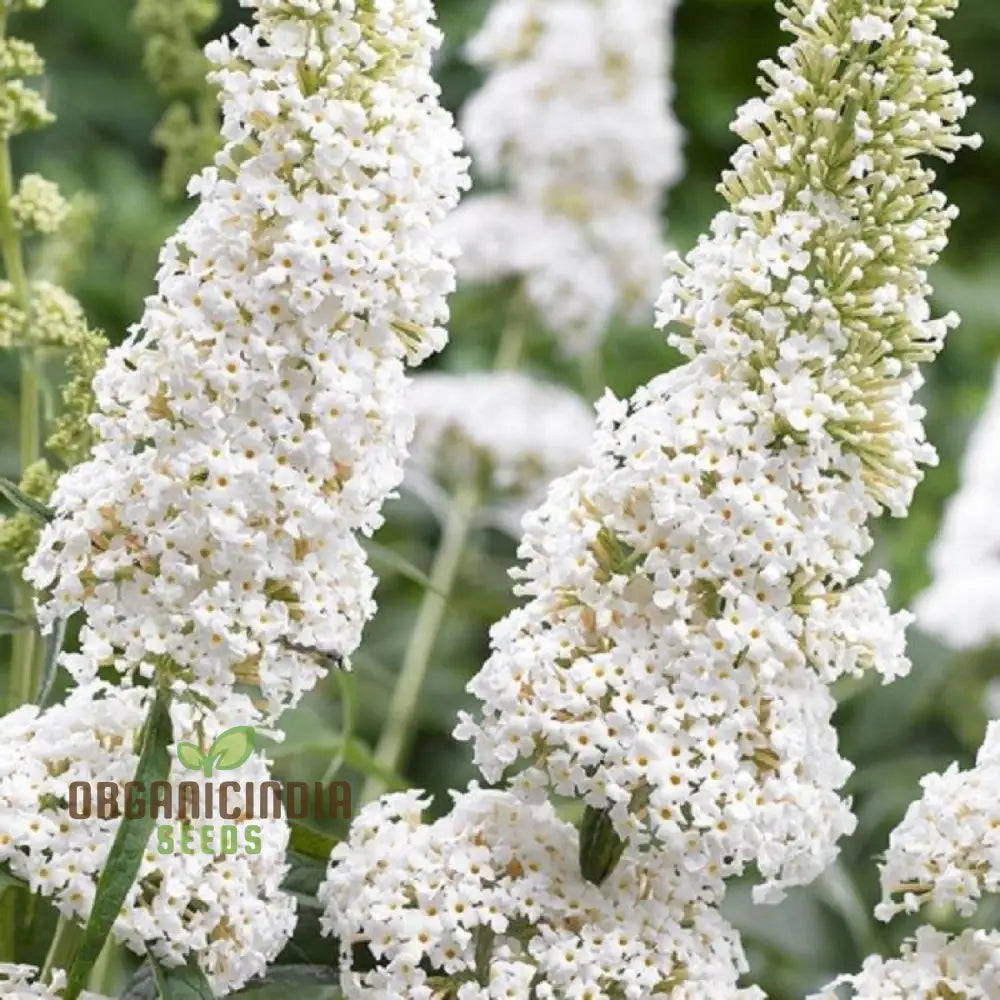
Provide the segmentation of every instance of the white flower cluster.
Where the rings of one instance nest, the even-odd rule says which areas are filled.
[[[928,774],[921,780],[922,797],[913,803],[891,836],[889,848],[880,869],[883,899],[875,914],[886,921],[899,912],[914,912],[926,902],[953,906],[961,915],[972,915],[983,892],[1000,892],[1000,801],[996,798],[1000,782],[1000,721],[991,724],[974,767],[964,772],[954,764],[941,774]]]
[[[476,282],[511,276],[523,278],[529,300],[569,355],[592,351],[615,312],[645,319],[662,275],[661,201],[664,189],[681,175],[680,129],[669,113],[670,23],[676,0],[497,0],[468,50],[470,60],[488,72],[486,82],[464,110],[462,126],[476,165],[484,177],[505,182],[506,192],[469,199],[449,223],[463,250],[459,276]]]
[[[17,191],[11,199],[10,204],[11,211],[18,229],[24,232],[35,232],[45,234],[52,234],[59,230],[69,216],[70,210],[69,204],[61,194],[57,185],[38,174],[26,174],[21,178]]]
[[[995,1000],[1000,994],[1000,933],[982,930],[970,930],[952,939],[938,930],[925,926],[917,930],[914,940],[905,943],[900,958],[886,959],[876,956],[869,957],[858,974],[841,977],[826,990],[811,996],[808,1000],[840,1000],[845,995],[836,988],[845,984],[850,987],[852,1000],[959,1000]]]
[[[431,76],[432,51],[440,41],[430,0],[242,0],[256,19],[209,49],[222,99],[224,149],[190,187],[201,203],[161,253],[157,294],[148,300],[142,321],[95,379],[97,443],[89,459],[62,478],[52,499],[55,514],[25,575],[42,593],[40,613],[44,624],[84,611],[80,652],[62,657],[76,684],[63,704],[43,711],[27,705],[0,719],[0,861],[76,923],[88,918],[121,814],[103,811],[101,788],[118,788],[118,810],[126,810],[154,689],[171,695],[172,736],[208,748],[224,729],[255,723],[265,727],[314,683],[332,654],[350,655],[372,608],[373,579],[357,537],[377,528],[382,504],[398,485],[415,420],[407,401],[406,369],[441,347],[454,272],[438,228],[468,180],[458,138]],[[279,954],[295,926],[295,898],[281,890],[289,832],[285,819],[261,815],[261,787],[270,777],[263,757],[227,764],[224,779],[171,769],[172,816],[161,816],[112,933],[139,955],[150,951],[169,967],[195,959],[219,996],[238,988]],[[23,220],[44,227],[59,210],[49,190],[36,184],[21,202]],[[31,970],[3,968],[0,975],[27,995],[51,996],[52,989],[30,985]],[[92,812],[81,817],[72,790],[90,787]],[[45,308],[57,318],[65,303],[50,297]]]
[[[940,533],[932,546],[930,558],[933,579],[930,587],[917,598],[914,607],[918,625],[953,648],[968,649],[983,645],[1000,637],[1000,541],[995,514],[995,499],[1000,491],[1000,457],[997,452],[997,442],[1000,437],[1000,372],[995,372],[987,405],[971,436],[961,469],[961,487],[948,504]]]
[[[486,482],[498,519],[514,528],[531,502],[542,498],[549,481],[576,468],[584,459],[594,423],[591,409],[577,394],[558,384],[544,382],[519,372],[501,371],[493,373],[421,374],[411,381],[409,402],[416,415],[417,429],[407,475],[418,492],[433,491],[437,483],[448,487],[471,478]]]
[[[7,1000],[60,1000],[66,979],[66,971],[61,969],[53,970],[51,982],[47,984],[38,982],[39,970],[33,966],[22,964],[0,963],[0,996]],[[80,1000],[108,1000],[95,992],[83,991],[80,995]]]
[[[220,995],[239,987],[276,957],[291,935],[295,922],[295,899],[280,889],[290,828],[282,817],[260,818],[257,800],[246,802],[245,787],[251,781],[256,789],[270,777],[264,759],[257,757],[213,780],[236,782],[223,803],[228,814],[240,813],[238,821],[221,816],[218,796],[200,774],[171,769],[171,818],[160,818],[113,931],[114,937],[142,956],[148,948],[167,966],[183,964],[192,953]],[[124,786],[136,776],[140,733],[152,700],[150,688],[77,687],[64,703],[42,712],[28,704],[0,719],[0,741],[6,750],[0,765],[0,860],[35,891],[52,899],[61,913],[84,923],[94,902],[98,879],[105,865],[127,800]],[[174,737],[208,745],[234,719],[214,719],[213,730],[195,723],[189,707],[179,705],[173,714]],[[101,815],[100,782],[116,784],[115,816]],[[71,802],[70,785],[82,781],[90,790],[89,800],[78,790]],[[194,848],[185,851],[183,826],[190,827]],[[151,787],[142,792],[146,809],[156,800]]]
[[[429,826],[421,823],[421,809],[428,803],[417,793],[393,794],[367,807],[353,823],[350,839],[333,850],[331,871],[319,894],[326,907],[325,926],[341,936],[342,986],[348,999],[450,996],[463,1000],[536,997],[540,1000],[634,1000],[667,993],[675,1000],[760,1000],[764,995],[755,989],[739,989],[735,981],[747,967],[737,936],[715,909],[699,899],[686,897],[669,865],[651,872],[627,861],[601,890],[582,879],[577,864],[577,831],[559,818],[549,804],[529,805],[507,793],[473,789],[457,795],[451,815]],[[371,972],[353,968],[361,945],[377,963]]]
[[[491,782],[514,770],[509,792],[468,791],[444,820],[421,826],[418,794],[372,805],[335,853],[324,889],[327,930],[341,936],[348,997],[569,998],[738,996],[743,957],[717,911],[726,877],[756,866],[762,900],[817,877],[855,821],[839,792],[851,768],[838,754],[830,683],[872,669],[888,681],[906,672],[903,616],[890,613],[885,574],[858,581],[871,542],[866,521],[882,510],[903,514],[925,463],[933,460],[913,398],[921,379],[916,365],[933,357],[954,318],[931,319],[925,271],[943,248],[952,214],[919,156],[949,157],[965,143],[958,126],[968,104],[935,26],[954,4],[933,0],[855,5],[799,0],[778,6],[795,41],[765,66],[767,98],[744,107],[735,126],[746,142],[722,186],[730,206],[686,261],[676,260],[660,300],[660,320],[686,329],[670,338],[691,360],[622,401],[606,396],[586,466],[553,483],[543,507],[526,517],[519,588],[528,602],[494,627],[492,657],[469,687],[483,705],[480,717],[463,716],[456,735],[474,741],[477,764]],[[552,796],[586,804],[578,834],[555,817]]]
[[[53,500],[58,516],[45,532],[27,577],[45,596],[40,613],[47,624],[83,608],[82,652],[65,663],[80,683],[108,665],[127,677],[171,669],[179,691],[219,703],[240,683],[259,687],[265,711],[273,716],[311,687],[323,669],[316,660],[290,647],[350,655],[373,608],[374,579],[356,535],[371,533],[380,522],[380,507],[399,482],[414,419],[406,404],[405,366],[442,347],[453,268],[435,230],[467,181],[457,136],[430,73],[432,51],[440,41],[430,0],[242,0],[255,9],[256,23],[209,47],[222,100],[224,149],[190,187],[201,203],[163,251],[156,295],[149,300],[142,321],[97,378],[99,444],[90,460],[62,479]]]
[[[469,688],[482,703],[481,718],[464,717],[456,735],[474,741],[477,764],[491,782],[520,761],[516,787],[574,797],[609,816],[618,837],[684,861],[692,881],[718,879],[756,865],[763,880],[757,898],[778,899],[784,887],[812,881],[829,863],[854,820],[839,791],[851,769],[838,755],[830,682],[873,669],[887,682],[907,672],[903,633],[909,616],[889,612],[885,575],[856,582],[871,543],[866,521],[883,509],[902,515],[933,449],[926,443],[914,394],[921,382],[917,364],[933,357],[956,317],[930,318],[926,270],[943,248],[953,214],[920,156],[949,157],[965,143],[958,126],[969,104],[935,26],[953,2],[868,2],[862,18],[827,0],[802,0],[780,6],[795,40],[764,68],[767,96],[742,108],[734,127],[745,140],[721,186],[730,206],[684,262],[675,258],[659,304],[661,325],[678,324],[671,340],[691,361],[639,390],[630,401],[603,400],[589,466],[552,485],[546,505],[525,520],[519,590],[529,601],[494,628],[493,655]]]

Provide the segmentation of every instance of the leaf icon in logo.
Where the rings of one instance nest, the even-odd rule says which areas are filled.
[[[177,747],[177,759],[184,767],[193,770],[202,770],[206,777],[212,777],[213,768],[220,770],[231,770],[239,767],[248,760],[254,750],[255,732],[253,728],[248,726],[237,726],[224,731],[213,743],[207,753],[203,753],[197,745],[189,742],[178,742]]]
[[[254,748],[255,733],[253,728],[248,726],[238,726],[225,731],[214,741],[208,753],[209,760],[214,762],[215,767],[220,770],[229,770],[237,768],[247,761],[253,752]]]
[[[179,762],[186,768],[192,770],[201,770],[204,766],[206,762],[203,754],[199,747],[192,743],[188,742],[179,742],[177,745],[176,755]]]

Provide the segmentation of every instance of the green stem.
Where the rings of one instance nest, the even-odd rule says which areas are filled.
[[[513,293],[506,323],[499,343],[494,361],[494,371],[507,371],[515,369],[520,365],[528,330],[529,304],[523,286],[519,284]]]
[[[26,315],[29,304],[29,283],[25,267],[20,235],[10,205],[15,189],[9,139],[4,139],[0,144],[0,250],[6,275],[12,286],[14,303]],[[19,441],[21,475],[41,457],[40,391],[35,352],[32,347],[25,346],[21,348],[20,422]],[[36,664],[40,653],[37,635],[32,631],[24,631],[13,638],[10,688],[12,707],[31,700],[35,697],[36,679]],[[34,616],[34,603],[31,588],[18,579],[14,585],[15,608],[20,613]],[[5,32],[6,16],[0,19],[0,37]]]
[[[580,365],[581,379],[585,396],[590,402],[594,402],[602,396],[606,387],[605,373],[604,372],[601,346],[599,343],[594,349],[588,352],[580,358]]]
[[[88,989],[102,996],[112,996],[117,992],[116,987],[120,977],[121,961],[120,948],[110,936],[105,944],[88,980]]]
[[[413,722],[436,642],[455,583],[473,517],[481,501],[481,491],[472,473],[457,489],[450,505],[448,516],[430,575],[430,586],[425,591],[388,712],[386,723],[374,753],[382,775],[369,775],[362,792],[362,804],[374,801],[387,790],[384,774],[398,774],[412,735]],[[494,363],[495,371],[514,370],[520,363],[528,328],[527,317],[528,304],[521,286],[513,294],[507,322],[502,333]]]
[[[39,979],[46,983],[51,982],[52,974],[55,970],[69,968],[82,939],[83,931],[75,922],[64,916],[59,916],[57,927],[46,956]]]
[[[452,501],[440,544],[430,576],[433,588],[425,591],[388,712],[386,724],[375,751],[375,760],[384,772],[397,773],[412,735],[412,724],[438,635],[455,583],[473,515],[479,503],[479,490],[474,484],[464,484],[457,492]],[[387,788],[385,781],[375,774],[366,780],[361,801],[367,803],[377,799]]]
[[[17,957],[16,938],[16,929],[19,925],[20,917],[18,910],[22,895],[14,887],[10,887],[0,894],[0,963],[14,963]]]

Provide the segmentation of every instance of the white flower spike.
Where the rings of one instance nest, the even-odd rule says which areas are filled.
[[[660,321],[690,361],[623,400],[604,398],[588,466],[553,485],[546,503],[525,521],[519,591],[528,602],[493,628],[493,654],[470,687],[483,711],[463,719],[456,733],[475,742],[476,763],[491,782],[513,766],[524,768],[515,783],[581,799],[623,839],[684,858],[693,880],[732,875],[755,863],[762,877],[758,898],[777,900],[785,887],[812,881],[830,862],[855,821],[839,792],[852,768],[838,755],[830,682],[872,670],[888,681],[907,673],[903,615],[889,612],[886,574],[857,581],[871,541],[866,522],[882,510],[903,515],[925,464],[934,460],[914,397],[921,380],[918,364],[932,359],[957,317],[931,318],[926,271],[943,249],[954,210],[936,190],[924,156],[950,157],[966,144],[959,125],[970,103],[935,28],[956,4],[948,0],[861,4],[820,0],[797,0],[777,5],[794,40],[763,68],[766,99],[749,101],[733,126],[744,140],[720,188],[730,205],[686,259],[675,258],[660,300]]]
[[[460,279],[479,282],[522,277],[527,298],[568,355],[585,354],[598,344],[614,314],[645,323],[662,277],[663,244],[661,210],[664,191],[682,174],[681,131],[670,113],[671,23],[676,0],[496,0],[468,49],[469,58],[488,74],[483,88],[469,100],[462,117],[462,129],[483,179],[505,182],[505,193],[471,196],[448,223],[461,246]]]
[[[201,203],[163,251],[156,295],[149,299],[144,318],[96,379],[100,441],[91,460],[63,478],[52,501],[57,512],[26,575],[45,596],[40,612],[46,624],[82,608],[87,614],[80,653],[65,662],[80,683],[108,665],[127,677],[170,671],[180,691],[219,703],[240,683],[259,688],[264,712],[273,717],[314,685],[324,662],[295,649],[349,656],[373,610],[374,579],[357,538],[380,525],[380,507],[400,482],[414,417],[406,405],[405,362],[416,363],[442,346],[454,271],[436,230],[467,181],[458,138],[430,73],[432,52],[440,40],[429,0],[242,0],[254,9],[255,23],[208,47],[221,93],[225,147],[190,187]]]

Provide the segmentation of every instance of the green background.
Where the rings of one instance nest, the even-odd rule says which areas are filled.
[[[983,733],[982,691],[998,662],[989,652],[959,658],[912,631],[913,675],[887,689],[868,683],[843,688],[839,719],[845,755],[858,766],[850,788],[860,820],[859,832],[844,846],[841,863],[821,884],[793,894],[783,906],[754,911],[738,888],[730,905],[751,951],[756,979],[777,1000],[796,998],[840,972],[854,969],[868,951],[893,949],[911,924],[876,925],[869,915],[876,897],[875,860],[926,771],[970,759]],[[117,341],[140,314],[143,296],[151,292],[158,246],[186,209],[163,201],[159,184],[160,158],[149,137],[164,106],[141,71],[141,43],[129,26],[129,0],[51,0],[42,14],[17,16],[12,31],[34,40],[50,63],[46,88],[59,120],[53,128],[16,142],[16,168],[39,170],[61,183],[67,193],[84,190],[98,197],[99,216],[73,286],[93,321]],[[958,64],[975,70],[977,102],[969,126],[985,135],[985,148],[941,169],[942,184],[961,211],[946,258],[933,275],[939,310],[957,308],[965,319],[930,375],[924,395],[930,435],[941,451],[941,465],[928,473],[908,521],[880,524],[873,562],[893,571],[895,603],[903,606],[927,581],[925,558],[946,498],[954,490],[964,442],[983,402],[1000,342],[1000,207],[994,189],[1000,166],[1000,5],[995,0],[968,0],[946,29]],[[756,62],[774,52],[781,38],[773,8],[762,0],[684,0],[676,23],[675,107],[686,132],[687,177],[672,194],[664,222],[677,246],[688,247],[721,204],[713,188],[735,144],[728,126],[736,106],[755,92]],[[462,688],[485,657],[488,627],[513,604],[506,570],[514,562],[514,544],[501,534],[482,532],[470,546],[436,653],[405,777],[437,793],[437,809],[447,809],[447,788],[463,786],[472,776],[467,749],[450,741],[456,711],[469,702]],[[354,689],[359,739],[373,744],[422,590],[386,568],[378,595],[382,609],[355,661]],[[322,775],[341,724],[341,692],[331,680],[295,714],[293,746],[312,747],[283,758],[279,765],[286,778]],[[503,312],[502,292],[462,291],[453,302],[452,345],[442,363],[456,370],[488,366],[497,335],[495,316]],[[604,380],[621,395],[676,361],[654,330],[612,330],[604,351]],[[476,73],[461,60],[460,45],[478,25],[488,4],[483,0],[438,0],[448,42],[439,68],[447,103],[456,109],[477,82]],[[437,539],[437,526],[417,500],[404,497],[388,506],[389,523],[378,539],[420,567],[428,567]],[[17,457],[17,367],[14,355],[0,353],[0,473],[15,476]],[[530,367],[577,386],[577,371],[564,369],[541,334],[531,340]],[[983,908],[980,921],[996,924],[997,910]],[[233,2],[224,11],[229,24],[240,14]]]

